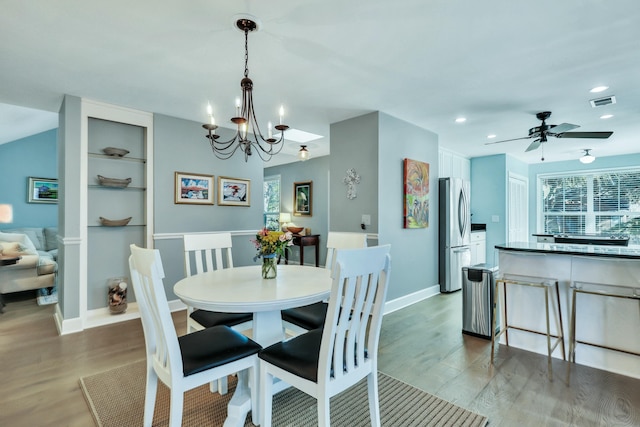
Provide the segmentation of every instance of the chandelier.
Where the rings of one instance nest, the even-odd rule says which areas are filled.
[[[281,106],[279,112],[279,123],[275,126],[268,122],[266,139],[262,134],[255,115],[252,93],[253,83],[249,77],[248,62],[248,34],[259,29],[256,17],[244,16],[236,20],[235,26],[245,33],[245,60],[244,77],[241,81],[242,98],[236,98],[236,116],[231,118],[231,122],[237,126],[237,131],[231,140],[222,142],[217,139],[221,138],[216,132],[217,127],[211,105],[206,106],[210,122],[202,125],[209,132],[206,136],[209,140],[212,150],[217,157],[223,160],[230,159],[239,148],[244,154],[245,162],[255,151],[263,161],[269,161],[273,155],[278,154],[284,145],[284,133],[289,127],[282,123],[285,109]],[[273,137],[273,127],[281,133],[277,139]]]

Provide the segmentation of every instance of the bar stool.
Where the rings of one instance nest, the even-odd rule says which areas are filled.
[[[571,283],[571,289],[572,293],[571,298],[572,304],[571,308],[569,338],[569,362],[575,363],[576,344],[578,343],[637,356],[640,356],[640,353],[628,350],[618,347],[609,346],[602,344],[579,340],[576,337],[577,294],[583,294],[601,297],[605,297],[636,300],[640,301],[640,284],[617,284],[595,283],[589,282],[575,281]],[[567,366],[567,383],[569,382],[570,376],[570,365]]]
[[[509,345],[508,330],[513,329],[547,336],[548,370],[549,377],[552,381],[552,353],[560,343],[563,360],[566,360],[562,316],[561,312],[559,288],[557,279],[553,278],[534,277],[511,275],[503,275],[495,281],[495,292],[493,312],[491,354],[491,364],[494,365],[494,354],[495,342],[504,332],[507,346]],[[508,318],[507,301],[507,285],[513,285],[544,289],[545,307],[546,332],[532,330],[509,324]],[[555,335],[551,333],[550,324],[550,289],[555,286],[555,294],[557,313],[556,319],[559,333]],[[500,283],[503,288],[504,302],[501,316],[504,321],[504,327],[496,334],[496,324],[497,318],[496,314]],[[552,338],[556,338],[555,339],[552,345]]]

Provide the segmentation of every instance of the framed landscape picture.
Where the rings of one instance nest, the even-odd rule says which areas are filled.
[[[294,207],[293,214],[296,216],[312,216],[312,181],[305,182],[294,182]]]
[[[174,176],[175,178],[175,204],[203,204],[214,205],[214,175],[209,175],[181,172],[175,172]]]
[[[241,206],[246,207],[250,206],[250,180],[237,178],[223,177],[218,177],[218,204],[222,206]]]
[[[57,179],[29,177],[28,180],[28,188],[27,190],[29,203],[58,203],[58,183]]]

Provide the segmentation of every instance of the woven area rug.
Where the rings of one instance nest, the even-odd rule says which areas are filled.
[[[484,427],[487,423],[487,418],[461,408],[384,374],[379,373],[379,387],[382,425],[392,427],[443,426]],[[145,389],[145,362],[141,361],[101,373],[81,378],[80,384],[97,425],[103,427],[142,426]],[[209,392],[208,384],[187,392],[184,400],[183,427],[222,426],[226,413],[226,406],[235,387],[235,377],[230,377],[228,394],[224,396]],[[305,427],[317,425],[316,400],[292,387],[274,396],[273,426],[294,426]],[[366,380],[331,399],[331,425],[336,426],[370,426],[366,384]],[[167,426],[169,413],[169,391],[160,381],[154,416],[153,426]],[[253,426],[248,415],[245,427]]]

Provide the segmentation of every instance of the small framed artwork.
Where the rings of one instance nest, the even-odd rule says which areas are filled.
[[[27,190],[29,203],[58,203],[58,183],[57,179],[40,178],[32,177],[28,177],[28,188]]]
[[[429,164],[427,163],[407,158],[403,160],[404,208],[404,228],[414,229],[421,228],[427,228],[429,224]]]
[[[175,204],[199,204],[214,205],[214,176],[201,174],[181,172],[174,172],[175,180]]]
[[[244,179],[225,177],[218,177],[218,204],[222,206],[241,206],[246,207],[250,206],[250,180]]]
[[[312,181],[305,182],[294,182],[294,207],[293,214],[296,216],[312,216]]]

